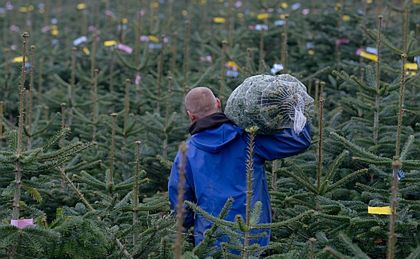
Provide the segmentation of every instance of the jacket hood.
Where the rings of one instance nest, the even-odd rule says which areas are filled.
[[[242,130],[237,126],[234,123],[226,122],[215,128],[210,128],[193,135],[190,139],[189,142],[197,148],[207,152],[216,153],[223,149],[224,147],[228,145],[242,134]]]

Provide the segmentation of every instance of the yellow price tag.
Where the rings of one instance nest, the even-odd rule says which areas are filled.
[[[235,68],[238,69],[239,67],[235,61],[228,61],[227,64],[227,66],[231,68]]]
[[[159,8],[159,3],[157,2],[152,2],[150,5],[150,6],[152,9],[156,9]]]
[[[286,2],[282,2],[280,5],[281,8],[283,9],[287,9],[288,7],[288,3]]]
[[[53,26],[50,31],[50,34],[53,36],[58,36],[59,35],[59,31],[57,26]]]
[[[369,53],[363,50],[361,50],[359,54],[362,57],[369,60],[376,62],[378,62],[378,56],[374,54]]]
[[[87,4],[85,3],[79,3],[79,5],[78,3],[76,7],[77,9],[78,10],[83,10],[87,8]]]
[[[158,37],[157,37],[153,35],[149,35],[148,37],[150,42],[158,43],[159,41]]]
[[[213,22],[218,24],[222,24],[226,22],[226,19],[223,17],[214,17],[213,20]]]
[[[104,46],[109,47],[114,46],[118,44],[118,42],[114,40],[107,40],[109,41],[104,41]]]
[[[58,36],[59,34],[59,30],[51,30],[51,35],[54,36]]]
[[[32,12],[34,9],[33,5],[28,5],[30,6],[23,6],[19,8],[19,12],[24,13]]]
[[[257,15],[257,19],[260,20],[265,20],[269,18],[269,14],[267,13],[261,13]]]
[[[373,214],[386,215],[390,215],[392,214],[390,206],[378,207],[372,207],[368,206],[368,214]]]
[[[342,21],[346,22],[350,21],[350,16],[348,15],[344,15],[340,18],[342,18]]]
[[[418,70],[418,64],[416,63],[406,63],[404,66],[405,70]]]
[[[14,63],[22,63],[23,61],[23,56],[17,56],[19,57],[15,57],[12,61]]]
[[[89,49],[87,47],[83,47],[83,49],[82,50],[85,55],[89,55],[90,53]]]
[[[412,0],[412,3],[415,4],[420,4],[420,0]]]

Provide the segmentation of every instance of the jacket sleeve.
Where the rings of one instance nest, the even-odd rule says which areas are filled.
[[[171,171],[168,184],[168,193],[170,204],[171,211],[175,214],[176,210],[178,197],[178,187],[180,166],[181,162],[180,161],[180,152],[178,152],[174,161]],[[195,203],[196,201],[194,191],[191,170],[187,159],[187,161],[185,168],[185,176],[184,195],[184,199]],[[184,206],[185,210],[184,221],[184,228],[188,229],[194,225],[194,211],[185,205]]]
[[[255,153],[264,159],[269,161],[283,158],[295,155],[304,151],[310,146],[311,142],[311,134],[310,125],[307,123],[300,134],[296,134],[293,129],[285,129],[273,135],[257,135],[255,139]]]

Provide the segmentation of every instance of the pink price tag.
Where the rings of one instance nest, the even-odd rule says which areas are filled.
[[[143,36],[140,36],[140,41],[143,42],[148,42],[149,41],[149,37],[145,35],[141,35]]]
[[[10,31],[13,32],[19,32],[20,30],[20,28],[19,27],[15,25],[11,25],[10,27]]]
[[[351,41],[347,38],[343,38],[345,37],[336,39],[336,45],[338,46],[346,44],[349,44],[350,42]]]
[[[22,229],[28,226],[34,226],[32,217],[31,219],[23,219],[15,220],[11,220],[11,225],[12,225],[20,229]]]
[[[117,49],[118,49],[128,54],[131,54],[133,51],[134,50],[130,47],[124,44],[121,43],[117,45]]]
[[[50,28],[47,24],[47,26],[42,27],[41,31],[44,33],[48,32],[50,29]]]
[[[105,13],[106,16],[110,17],[114,17],[114,13],[110,10],[106,10]]]

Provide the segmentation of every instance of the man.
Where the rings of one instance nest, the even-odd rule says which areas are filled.
[[[205,87],[197,87],[188,92],[184,101],[187,114],[192,123],[189,129],[191,136],[187,141],[187,155],[185,169],[185,200],[193,202],[210,214],[217,217],[228,198],[232,197],[234,202],[225,220],[234,221],[235,216],[239,214],[245,219],[246,201],[246,168],[248,140],[248,134],[232,122],[221,112],[221,102],[214,95],[210,89]],[[254,153],[254,164],[252,206],[258,201],[262,202],[261,216],[259,223],[268,223],[272,221],[269,195],[265,171],[264,162],[294,155],[304,151],[309,147],[311,139],[309,126],[307,124],[299,135],[295,134],[293,129],[285,129],[273,135],[259,135],[255,136]],[[212,223],[199,214],[194,215],[193,211],[187,209],[183,226],[187,228],[194,226],[194,232],[195,246],[202,241],[204,232],[211,227]],[[171,209],[175,210],[177,203],[179,167],[181,162],[179,151],[173,165],[169,179],[168,188]],[[269,234],[260,238],[256,241],[262,246],[268,245],[270,238]],[[217,245],[228,240],[226,236],[218,239]]]

